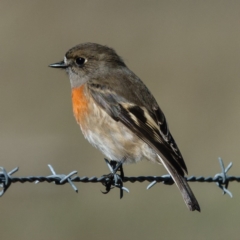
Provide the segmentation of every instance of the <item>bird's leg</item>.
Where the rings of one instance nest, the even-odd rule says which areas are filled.
[[[107,194],[114,186],[120,188],[120,198],[122,198],[123,194],[123,190],[124,190],[128,192],[130,191],[127,188],[123,187],[123,182],[124,174],[122,165],[126,159],[125,157],[120,161],[116,161],[112,160],[109,162],[106,158],[105,161],[109,168],[110,172],[108,175],[104,175],[105,179],[105,183],[104,181],[103,184],[106,188],[106,192],[102,192],[105,194]],[[121,172],[120,173],[120,175],[117,174],[117,171]]]
[[[126,159],[126,158],[125,156],[122,160],[117,162],[117,161],[112,160],[110,161],[110,165],[112,166],[115,173],[118,171],[120,172],[120,178],[123,179],[124,177],[124,175],[123,166],[122,166],[124,162]]]

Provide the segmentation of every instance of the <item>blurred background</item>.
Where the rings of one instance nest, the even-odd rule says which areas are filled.
[[[84,0],[33,1],[29,0],[15,1],[1,0],[0,5],[0,163],[8,171],[17,166],[21,168],[14,176],[51,175],[47,165],[51,163],[56,172],[68,174],[71,170],[77,170],[79,176],[101,176],[109,172],[102,155],[85,141],[73,116],[71,106],[70,84],[64,71],[49,69],[48,65],[62,59],[67,50],[77,44],[85,42],[95,42],[113,47],[126,63],[146,84],[153,93],[166,116],[172,133],[185,159],[190,175],[213,176],[220,171],[218,157],[222,157],[226,165],[233,161],[233,168],[229,171],[229,175],[240,175],[239,155],[240,113],[240,80],[240,24],[240,1],[110,1]],[[2,239],[135,239],[239,239],[240,201],[240,185],[234,182],[230,184],[229,190],[233,192],[233,199],[226,195],[222,196],[221,190],[213,183],[190,183],[202,209],[201,213],[188,211],[176,187],[157,184],[150,190],[145,190],[149,182],[124,184],[131,191],[120,201],[118,188],[105,195],[101,194],[104,188],[101,184],[76,183],[80,193],[75,193],[69,185],[59,186],[47,183],[33,184],[13,184],[0,201],[0,230]],[[124,167],[126,176],[157,175],[167,174],[163,167],[145,161]]]

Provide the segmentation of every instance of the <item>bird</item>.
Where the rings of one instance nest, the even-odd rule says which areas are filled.
[[[165,116],[151,92],[138,76],[131,71],[114,49],[107,46],[95,43],[87,42],[75,46],[68,50],[64,57],[63,61],[57,62],[49,65],[48,67],[64,69],[69,77],[71,88],[73,112],[76,120],[79,125],[84,136],[91,144],[102,152],[107,158],[118,162],[124,159],[124,163],[135,163],[143,159],[146,159],[151,162],[162,164],[170,175],[181,193],[184,201],[188,209],[192,211],[196,210],[200,212],[200,206],[184,176],[188,171],[181,153],[176,143],[169,130]]]

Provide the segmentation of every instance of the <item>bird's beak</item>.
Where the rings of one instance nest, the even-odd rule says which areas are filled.
[[[68,65],[66,65],[64,61],[62,61],[60,62],[54,63],[49,65],[49,67],[56,68],[60,68],[64,69],[68,67]]]

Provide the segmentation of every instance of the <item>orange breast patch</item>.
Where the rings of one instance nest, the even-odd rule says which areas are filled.
[[[88,111],[88,103],[84,90],[84,85],[82,86],[77,88],[73,88],[72,91],[72,96],[73,112],[76,119],[79,124],[84,121],[84,117],[85,117]]]

